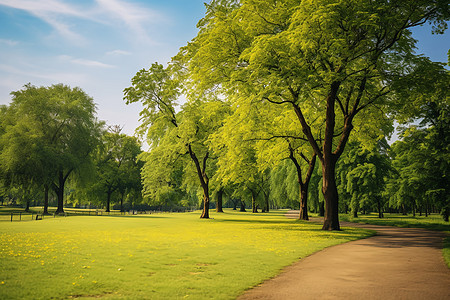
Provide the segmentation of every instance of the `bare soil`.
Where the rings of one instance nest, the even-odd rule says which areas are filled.
[[[373,299],[381,300],[388,299],[450,299],[450,270],[445,263],[442,254],[442,243],[446,233],[419,229],[382,226],[341,222],[341,227],[357,227],[375,230],[377,235],[369,238],[331,247],[303,259],[284,269],[281,274],[244,293],[238,299],[242,300],[253,299]]]

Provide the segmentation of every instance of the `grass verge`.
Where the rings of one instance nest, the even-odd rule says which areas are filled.
[[[321,231],[321,225],[286,219],[281,211],[267,214],[240,213],[227,210],[225,214],[210,213],[214,219],[206,220],[199,219],[199,213],[169,214],[126,216],[78,216],[46,219],[34,222],[0,222],[0,299],[94,298],[153,299],[233,299],[245,290],[279,273],[280,269],[323,248],[372,235],[370,231],[346,227],[342,232]]]
[[[427,216],[429,217],[421,216],[408,216],[396,214],[385,214],[385,218],[378,218],[378,214],[370,214],[368,215],[361,215],[357,218],[347,215],[341,215],[340,218],[343,221],[362,223],[377,225],[391,226],[413,228],[422,228],[430,230],[442,231],[446,232],[447,236],[443,242],[443,257],[448,267],[450,268],[450,223],[444,221],[440,215],[434,214]]]

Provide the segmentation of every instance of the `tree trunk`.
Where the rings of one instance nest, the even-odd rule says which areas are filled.
[[[450,207],[448,205],[446,206],[442,209],[441,213],[445,222],[449,222],[450,211]]]
[[[232,199],[233,206],[233,210],[237,210],[237,200]]]
[[[217,199],[216,208],[216,212],[220,212],[223,213],[223,189],[219,189],[219,191],[217,193]]]
[[[28,198],[26,201],[26,206],[25,211],[28,212],[30,211],[30,201]]]
[[[246,212],[245,203],[244,201],[240,200],[241,204],[240,208],[240,212]]]
[[[384,217],[381,203],[380,199],[377,196],[377,202],[378,212],[379,218],[383,218]]]
[[[355,207],[352,211],[353,215],[354,218],[358,218],[358,211]]]
[[[319,201],[319,215],[320,217],[324,217],[325,213],[325,208],[324,203],[323,201]]]
[[[309,220],[307,203],[309,183],[315,166],[316,154],[314,154],[310,161],[301,152],[300,155],[308,164],[308,170],[304,180],[302,178],[302,172],[301,167],[299,163],[294,155],[294,149],[290,147],[290,155],[289,157],[294,164],[296,168],[297,174],[297,180],[299,185],[300,197],[300,207],[299,220]]]
[[[255,190],[251,190],[252,200],[252,213],[258,213],[257,207],[256,204],[256,196],[257,196],[255,192],[253,191]]]
[[[120,211],[123,212],[124,212],[123,201],[124,197],[124,193],[121,194],[120,203]]]
[[[107,193],[106,209],[105,211],[108,212],[110,212],[110,203],[112,191],[108,190]]]
[[[49,200],[49,188],[48,184],[45,184],[44,187],[44,202],[43,213],[44,215],[48,215],[49,214],[48,210]]]
[[[196,167],[197,172],[203,191],[204,194],[203,199],[203,210],[201,215],[200,218],[209,218],[209,206],[210,202],[209,193],[209,179],[206,173],[206,165],[209,155],[208,151],[204,156],[202,166],[200,166],[200,163],[190,144],[189,143],[188,148],[188,149],[190,156],[194,163]]]
[[[300,188],[300,193],[301,197],[300,202],[300,207],[299,220],[309,220],[307,203],[308,191],[308,185],[302,185],[304,186]]]
[[[331,157],[328,159],[324,159],[322,166],[323,176],[323,184],[322,191],[325,201],[325,212],[324,219],[323,230],[340,230],[339,218],[338,213],[338,193],[335,178],[335,167],[336,161]]]
[[[204,192],[203,205],[203,210],[200,218],[203,218],[208,219],[209,217],[209,206],[210,202],[209,195],[207,192]]]
[[[270,211],[269,204],[269,192],[268,192],[264,194],[265,198],[265,210],[263,211],[268,212]]]
[[[55,213],[56,214],[63,214],[64,212],[64,208],[63,210],[64,204],[64,190],[65,180],[64,176],[63,171],[59,171],[58,174],[58,181],[59,185],[55,187],[55,191],[57,195],[57,209]]]

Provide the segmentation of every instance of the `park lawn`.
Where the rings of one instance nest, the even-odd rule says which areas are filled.
[[[340,220],[378,225],[402,227],[421,228],[432,230],[443,231],[447,233],[447,237],[444,239],[443,246],[443,257],[448,267],[450,268],[450,223],[444,221],[441,215],[436,214],[432,214],[427,217],[423,216],[407,216],[399,214],[393,214],[385,213],[383,218],[378,218],[378,214],[359,215],[358,219],[348,215],[340,215]]]
[[[17,222],[0,221],[0,299],[95,298],[150,299],[233,299],[245,290],[279,273],[281,269],[297,260],[326,247],[369,236],[374,233],[366,230],[347,228],[340,232],[321,231],[321,225],[286,219],[282,210],[264,214],[252,214],[227,210],[222,214],[211,212],[213,219],[205,220],[199,219],[200,212],[189,213],[125,216],[80,216],[48,218],[39,221]]]

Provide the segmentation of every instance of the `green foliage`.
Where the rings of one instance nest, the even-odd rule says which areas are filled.
[[[168,204],[170,197],[175,197],[175,203],[181,201],[180,193],[181,181],[191,195],[192,182],[197,176],[197,190],[202,190],[205,205],[204,214],[208,213],[209,197],[209,182],[214,164],[210,164],[209,145],[209,136],[219,128],[230,109],[227,103],[214,96],[204,95],[200,98],[191,95],[179,112],[174,111],[183,88],[185,91],[187,87],[182,75],[177,69],[177,65],[173,64],[165,69],[162,65],[155,63],[147,70],[140,70],[133,79],[131,87],[124,90],[126,103],[141,102],[144,107],[141,113],[141,122],[140,133],[146,132],[150,149],[149,153],[141,156],[145,164],[142,172],[144,189],[144,196],[150,198],[151,203]],[[196,175],[188,176],[196,171]],[[184,175],[182,180],[180,171]]]
[[[83,193],[89,202],[100,203],[106,204],[108,212],[110,209],[110,204],[112,196],[119,200],[123,210],[123,201],[128,195],[134,191],[139,195],[142,189],[141,184],[140,171],[143,164],[136,159],[141,152],[139,141],[135,137],[131,137],[121,133],[121,128],[117,126],[110,127],[108,131],[104,131],[102,135],[101,142],[93,154],[95,169],[95,174],[89,181]]]
[[[337,170],[339,192],[345,205],[350,208],[355,218],[360,210],[364,208],[364,211],[373,209],[378,211],[381,218],[385,208],[386,196],[382,194],[385,190],[386,183],[392,172],[389,158],[384,150],[379,146],[376,148],[368,149],[356,142],[350,142],[348,148],[339,162]]]
[[[408,29],[429,20],[436,21],[436,31],[442,31],[449,16],[449,8],[441,1],[419,1],[407,4],[388,1],[331,1],[326,0],[288,1],[270,1],[249,0],[238,3],[232,1],[216,1],[208,7],[207,15],[199,23],[199,34],[186,46],[175,59],[186,65],[192,83],[199,93],[215,89],[226,95],[230,95],[237,107],[253,106],[264,107],[268,102],[282,107],[284,111],[293,111],[297,117],[296,126],[301,129],[312,150],[323,164],[323,192],[329,210],[324,228],[339,229],[337,209],[338,205],[335,181],[335,164],[343,152],[353,128],[357,128],[361,135],[366,131],[375,133],[371,138],[376,141],[381,139],[392,130],[392,120],[388,119],[384,111],[392,106],[394,97],[387,96],[396,79],[392,74],[413,55],[414,42]]]
[[[98,141],[102,124],[95,119],[95,105],[91,97],[79,88],[71,88],[61,84],[48,87],[37,87],[27,84],[22,90],[13,92],[11,105],[2,109],[5,118],[1,120],[3,133],[0,137],[1,160],[0,171],[10,184],[33,184],[43,186],[51,186],[58,195],[60,212],[62,211],[64,190],[64,184],[71,174],[80,175],[92,169],[90,153]]]
[[[436,126],[423,129],[412,127],[404,133],[403,140],[395,142],[392,146],[393,165],[397,171],[396,175],[390,181],[390,189],[393,195],[392,199],[397,206],[406,206],[415,211],[417,207],[421,207],[427,210],[433,203],[441,209],[444,218],[449,215],[450,203],[448,187],[450,183],[448,178],[449,162],[449,154],[448,143],[442,148],[442,140],[437,138]],[[449,133],[448,122],[445,131]]]

